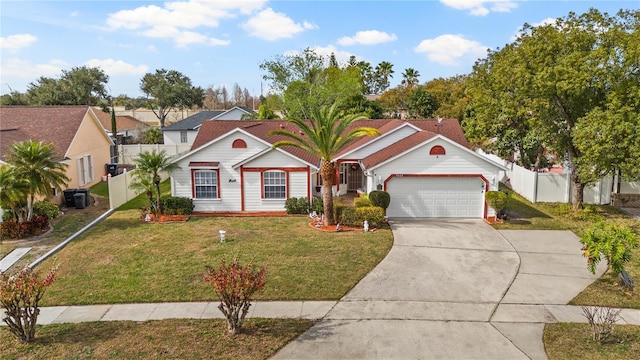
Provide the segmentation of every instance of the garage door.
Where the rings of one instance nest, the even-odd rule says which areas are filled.
[[[391,200],[387,213],[388,217],[406,217],[417,218],[421,217],[432,218],[442,217],[461,218],[482,218],[484,211],[484,183],[481,178],[471,177],[423,177],[405,176],[392,178],[387,185],[387,190],[390,194]]]

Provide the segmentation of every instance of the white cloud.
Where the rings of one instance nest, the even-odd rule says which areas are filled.
[[[219,27],[221,19],[236,18],[239,14],[247,15],[261,8],[266,0],[236,1],[199,1],[191,0],[189,1],[167,2],[161,6],[153,5],[139,7],[132,10],[123,10],[110,14],[106,22],[108,27],[112,29],[140,30],[142,35],[148,37],[173,39],[177,46],[182,47],[192,44],[215,45],[226,45],[230,42],[210,37],[194,30],[201,27],[214,28]],[[188,39],[181,39],[184,35]]]
[[[388,42],[392,42],[397,40],[397,36],[394,34],[390,34],[376,30],[368,30],[366,31],[358,31],[354,36],[350,37],[343,37],[338,40],[338,44],[345,46],[358,45],[374,45]]]
[[[42,76],[46,77],[50,77],[59,75],[63,68],[68,67],[67,63],[61,60],[52,60],[46,64],[35,64],[27,60],[16,58],[10,58],[5,62],[3,61],[0,71],[4,77],[12,76],[22,78],[29,79],[34,81]]]
[[[284,13],[279,13],[275,12],[270,8],[261,11],[241,26],[251,35],[265,40],[272,41],[283,38],[290,38],[299,33],[306,30],[314,29],[317,27],[309,22],[305,22],[302,24],[296,23]]]
[[[441,3],[452,8],[460,10],[468,10],[470,15],[479,16],[487,16],[491,11],[496,12],[509,12],[518,6],[517,2],[510,0],[440,0]]]
[[[485,56],[488,48],[475,41],[466,39],[461,35],[446,34],[433,39],[428,39],[421,41],[419,45],[413,49],[417,53],[425,53],[429,60],[445,65],[458,65],[458,59],[465,57],[476,59]]]
[[[84,63],[86,66],[93,67],[98,67],[102,69],[106,74],[110,76],[122,74],[129,75],[139,75],[144,74],[148,71],[148,67],[145,65],[134,65],[126,63],[122,60],[108,59],[91,59]]]
[[[10,35],[6,37],[0,37],[0,48],[9,49],[15,51],[21,48],[27,47],[34,43],[37,39],[36,37],[30,34],[16,34],[14,35]]]

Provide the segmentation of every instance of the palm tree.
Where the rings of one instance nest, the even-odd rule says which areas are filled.
[[[384,92],[390,86],[389,82],[389,78],[392,78],[394,72],[392,64],[386,61],[383,61],[376,66],[375,70],[378,82],[377,92],[380,93]]]
[[[156,211],[155,215],[162,213],[160,197],[160,184],[162,180],[161,175],[162,172],[170,172],[180,168],[176,163],[173,163],[164,150],[157,152],[154,150],[151,152],[144,152],[140,153],[138,158],[134,160],[136,167],[133,171],[137,181],[141,183],[151,181],[155,190],[155,206],[150,198],[151,206]]]
[[[10,209],[14,217],[19,223],[23,222],[26,216],[24,209],[25,208],[28,188],[28,182],[22,178],[16,177],[12,166],[8,165],[0,165],[0,207],[3,209]]]
[[[331,107],[325,106],[313,109],[309,120],[292,119],[288,120],[296,125],[301,131],[302,135],[285,130],[274,130],[269,132],[269,136],[280,135],[290,139],[274,142],[273,148],[291,146],[301,149],[319,157],[321,161],[320,173],[322,180],[322,192],[325,220],[330,225],[336,224],[333,214],[333,198],[332,193],[333,177],[335,173],[335,164],[333,160],[339,151],[355,140],[363,136],[373,136],[381,133],[377,129],[368,127],[360,127],[347,131],[348,127],[355,121],[365,118],[363,115],[353,114],[341,117],[341,113],[338,109],[338,104],[334,103]]]
[[[66,174],[67,165],[54,160],[55,152],[53,145],[50,143],[44,143],[31,140],[14,143],[9,147],[10,153],[8,157],[8,161],[13,167],[14,176],[27,182],[26,198],[27,210],[27,216],[26,221],[31,221],[33,214],[33,204],[37,196],[51,196],[54,188],[61,192],[63,186],[70,181]]]
[[[407,88],[411,88],[418,83],[418,79],[420,75],[418,71],[412,68],[408,68],[402,73],[403,79],[401,83],[401,84],[407,87]]]

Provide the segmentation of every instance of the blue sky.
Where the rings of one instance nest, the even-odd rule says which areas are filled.
[[[109,86],[113,95],[141,96],[140,80],[145,74],[161,68],[180,71],[191,79],[193,84],[204,88],[225,85],[230,92],[235,82],[256,96],[269,88],[258,65],[277,56],[312,48],[323,54],[335,53],[339,61],[346,62],[351,55],[375,65],[385,60],[393,64],[392,87],[399,83],[406,68],[417,69],[421,83],[436,78],[469,73],[476,59],[483,57],[487,49],[495,49],[511,42],[524,23],[541,24],[571,12],[582,13],[592,7],[614,15],[619,9],[639,9],[640,1],[521,1],[499,0],[367,1],[236,1],[232,0],[220,1],[4,1],[0,1],[0,87],[2,95],[14,90],[25,92],[29,84],[42,76],[58,78],[62,71],[83,65],[102,68],[109,77]]]

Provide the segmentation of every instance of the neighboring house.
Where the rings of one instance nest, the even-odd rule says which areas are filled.
[[[94,110],[88,106],[48,106],[38,107],[16,106],[0,107],[0,159],[6,162],[9,146],[14,143],[30,139],[36,141],[52,143],[57,153],[57,160],[68,165],[67,174],[70,180],[66,188],[87,188],[101,181],[101,176],[104,172],[104,167],[110,160],[110,148],[113,143],[102,127]],[[61,201],[61,194],[57,194],[54,200]]]
[[[241,120],[243,116],[255,114],[253,110],[241,107],[234,107],[228,110],[202,111],[189,117],[165,127],[163,129],[164,144],[170,145],[181,144],[193,144],[199,129],[204,121],[209,120]]]
[[[469,145],[457,120],[430,120],[362,120],[352,124],[359,127],[364,126],[380,129],[381,136],[361,138],[342,151],[336,159],[337,165],[333,189],[334,195],[342,195],[348,192],[370,192],[377,189],[388,191],[392,201],[387,211],[388,217],[447,217],[484,218],[492,214],[485,204],[484,195],[486,191],[498,189],[498,174],[504,167],[470,150]],[[173,161],[181,167],[171,174],[172,195],[193,198],[196,213],[210,213],[283,212],[286,198],[320,196],[319,158],[296,148],[288,147],[273,149],[272,144],[284,137],[266,135],[273,129],[299,130],[293,124],[278,120],[260,121],[223,121],[211,120],[203,123],[190,152]]]
[[[138,120],[131,116],[126,116],[116,115],[116,127],[118,138],[118,144],[123,144],[132,142],[134,140],[138,140],[143,136],[145,131],[150,128],[150,125]],[[100,122],[107,134],[109,136],[113,139],[111,124],[111,113],[104,112],[101,108],[94,107],[93,109],[95,114],[97,115]]]

